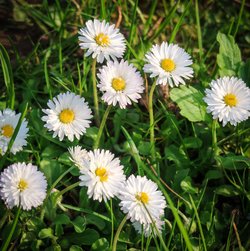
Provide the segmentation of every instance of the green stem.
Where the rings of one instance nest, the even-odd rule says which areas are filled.
[[[110,199],[110,207],[111,221],[111,239],[110,244],[111,242],[110,250],[112,250],[113,241],[114,237],[114,219],[113,210],[113,206],[112,199]]]
[[[123,227],[126,222],[127,218],[127,216],[125,216],[121,222],[118,228],[114,238],[112,251],[116,251],[117,249],[117,244],[120,233]]]
[[[241,5],[240,11],[237,22],[234,34],[233,33],[233,37],[235,37],[238,31],[238,30],[240,23],[244,8],[245,2],[245,0],[242,0]]]
[[[97,89],[96,74],[96,59],[94,59],[92,63],[92,80],[93,90],[94,106],[94,114],[96,125],[99,126],[100,122],[99,114],[98,97]]]
[[[1,250],[4,251],[6,251],[10,242],[16,227],[18,220],[21,210],[21,207],[19,207],[17,212],[15,216],[15,218],[13,223],[9,234],[7,238],[2,246]]]
[[[215,160],[218,155],[218,150],[217,139],[216,128],[217,124],[217,120],[213,120],[212,127],[212,145],[214,158]]]
[[[197,27],[198,41],[199,53],[200,61],[202,61],[203,55],[202,37],[201,32],[200,20],[199,15],[199,9],[198,0],[195,0],[195,6],[196,22]]]
[[[62,179],[66,174],[70,172],[75,168],[77,168],[74,165],[72,166],[59,176],[57,179],[52,185],[49,189],[47,193],[46,197],[43,203],[43,206],[42,206],[40,218],[43,220],[45,211],[45,206],[49,197],[50,196],[52,191],[56,186]]]
[[[155,147],[154,130],[154,122],[153,105],[153,94],[156,87],[156,81],[155,81],[152,86],[150,90],[148,104],[149,113],[150,123],[150,142],[151,154],[153,162],[155,162]]]
[[[94,146],[93,145],[94,149],[97,149],[99,146],[100,141],[103,131],[104,127],[106,123],[107,118],[111,109],[112,105],[109,105],[106,110],[103,116],[99,129],[96,140],[95,139]]]
[[[75,183],[74,183],[71,185],[67,187],[61,191],[56,195],[56,199],[63,195],[65,193],[75,188],[76,187],[78,187],[80,183],[80,181],[79,181]]]

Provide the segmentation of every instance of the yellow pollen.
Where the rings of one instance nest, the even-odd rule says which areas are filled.
[[[145,204],[147,204],[149,200],[149,198],[147,194],[148,193],[142,192],[139,194],[138,194],[135,196],[137,200]]]
[[[18,184],[18,188],[22,193],[26,188],[27,190],[28,184],[25,180],[21,179]]]
[[[107,173],[105,168],[100,167],[95,170],[95,174],[100,177],[100,181],[103,182],[107,181],[108,177]]]
[[[95,40],[98,45],[104,47],[108,46],[110,42],[110,40],[108,36],[103,33],[99,33],[96,37],[95,35]]]
[[[160,64],[161,64],[161,67],[167,72],[172,72],[176,67],[176,66],[173,60],[171,59],[163,59]]]
[[[125,89],[126,85],[124,79],[120,77],[116,78],[113,78],[112,81],[112,87],[117,91],[121,91]]]
[[[1,128],[2,130],[2,135],[9,138],[13,135],[14,129],[11,125],[6,125]]]
[[[74,120],[75,116],[74,112],[72,110],[68,109],[64,109],[64,111],[63,109],[59,115],[59,119],[62,123],[66,124],[70,123]]]
[[[226,104],[227,105],[231,107],[236,106],[237,102],[238,102],[236,96],[233,94],[228,94],[224,96],[224,101]]]

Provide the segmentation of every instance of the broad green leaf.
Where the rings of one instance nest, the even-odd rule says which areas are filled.
[[[41,239],[48,238],[54,238],[53,231],[53,229],[51,228],[45,228],[41,230],[38,235],[40,239],[41,237]]]
[[[223,177],[223,173],[221,171],[217,170],[209,170],[206,174],[206,176],[205,174],[206,179],[210,180],[215,179],[219,179]]]
[[[142,141],[140,141],[138,148],[140,154],[145,155],[149,155],[150,153],[151,146],[150,142]]]
[[[234,187],[230,185],[221,185],[223,186],[219,186],[215,191],[215,193],[226,197],[231,197],[239,195],[239,194],[238,190]]]
[[[177,88],[173,88],[170,93],[170,98],[175,102],[176,102],[179,107],[181,111],[180,112],[182,116],[186,117],[189,121],[194,122],[201,121],[205,121],[206,117],[206,106],[204,101],[203,100],[203,96],[201,92],[195,88],[191,86],[188,87],[184,85],[181,85],[181,86]]]
[[[72,244],[81,245],[91,245],[100,237],[98,232],[96,230],[92,229],[87,229],[82,233],[72,233],[67,235],[67,237]]]
[[[239,76],[248,86],[249,88],[250,86],[250,59],[246,59],[248,60],[243,64],[240,67],[239,72]]]
[[[200,139],[196,137],[187,137],[183,139],[183,142],[186,148],[198,149],[199,148],[202,146],[202,142],[201,139]]]
[[[188,176],[183,180],[182,180],[180,185],[184,192],[187,192],[191,194],[197,194],[198,192],[198,188],[196,188],[192,185],[192,181],[190,177]]]
[[[91,251],[107,251],[109,248],[109,243],[106,238],[102,238],[100,239],[99,239],[93,243],[91,247]]]
[[[170,145],[170,146],[165,147],[165,152],[164,150],[165,156],[168,160],[169,160],[174,162],[178,168],[183,168],[183,166],[187,166],[189,165],[189,161],[186,156],[184,152],[179,148],[174,145]]]
[[[69,217],[65,214],[58,214],[54,220],[53,223],[58,224],[69,224],[71,222]]]
[[[233,170],[238,169],[250,168],[250,162],[249,158],[247,158],[243,156],[236,156],[232,155],[234,156],[220,157],[221,156],[217,157],[217,158],[221,164],[225,169]]]
[[[71,246],[69,251],[83,251],[83,250],[80,246],[74,245]]]
[[[75,232],[80,233],[84,232],[84,231],[86,227],[86,219],[82,218],[84,217],[78,216],[72,221],[73,227],[74,225]]]
[[[86,218],[86,224],[90,224],[95,225],[101,232],[105,227],[106,225],[104,220],[97,216],[92,214],[89,214],[85,216]]]
[[[219,67],[219,73],[221,77],[224,76],[231,76],[235,75],[236,76],[238,72],[238,70],[242,61],[241,58],[241,54],[240,50],[233,37],[233,36],[224,34],[219,32],[217,35],[217,41],[218,41],[220,45],[219,49],[219,53],[217,56],[217,63]]]

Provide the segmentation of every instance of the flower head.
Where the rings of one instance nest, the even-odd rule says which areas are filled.
[[[81,169],[82,168],[86,167],[88,165],[89,157],[88,153],[86,149],[82,149],[81,146],[74,146],[76,147],[71,147],[68,149],[71,156],[70,159],[75,165]]]
[[[84,167],[80,169],[81,174],[80,179],[81,181],[80,186],[85,186],[88,188],[87,193],[90,199],[92,196],[94,200],[102,201],[102,199],[106,201],[111,198],[112,198],[118,194],[125,180],[125,176],[123,171],[123,167],[120,163],[120,161],[118,158],[114,158],[114,154],[108,151],[97,149],[93,151],[89,151],[88,156],[89,160],[84,163],[86,163]]]
[[[148,64],[145,64],[144,68],[143,68],[146,73],[151,73],[150,78],[158,77],[156,83],[164,85],[168,84],[172,87],[181,84],[185,84],[184,80],[193,77],[193,69],[189,66],[193,63],[189,54],[185,52],[185,50],[181,48],[177,45],[171,44],[166,43],[168,42],[164,42],[160,45],[154,45],[150,51],[145,55],[145,59]]]
[[[112,62],[113,61],[107,62],[107,65],[102,67],[97,75],[100,81],[98,85],[99,88],[103,93],[102,99],[110,105],[111,103],[114,107],[118,102],[121,108],[125,108],[127,105],[132,103],[131,101],[137,102],[140,97],[141,99],[141,94],[144,90],[144,85],[143,80],[140,74],[132,64],[128,64],[128,61],[121,60],[121,62],[116,62],[118,61]]]
[[[160,219],[154,219],[154,224],[152,223],[147,223],[141,224],[140,222],[136,221],[132,224],[137,232],[140,234],[144,233],[145,237],[148,237],[153,234],[156,235],[157,235],[157,232],[155,228],[155,226],[160,234],[164,225],[164,221],[159,218]]]
[[[88,128],[91,121],[89,120],[92,118],[91,111],[87,103],[84,98],[74,94],[74,93],[67,92],[67,93],[57,95],[53,100],[49,100],[47,104],[50,109],[43,109],[43,112],[47,115],[42,117],[42,120],[46,122],[45,127],[50,131],[54,131],[53,137],[59,136],[59,140],[62,141],[65,135],[71,141],[75,140],[74,139],[74,135],[79,141],[81,135],[86,132],[86,128]]]
[[[7,151],[8,145],[16,127],[20,118],[21,114],[21,113],[16,114],[15,111],[11,111],[13,110],[7,108],[6,110],[0,111],[0,155],[5,153]],[[20,151],[24,148],[22,147],[27,145],[27,143],[26,139],[28,135],[27,121],[24,119],[21,124],[20,128],[17,134],[14,142],[10,150],[13,154],[16,154],[16,152]]]
[[[225,126],[228,122],[232,125],[236,126],[240,122],[248,119],[250,115],[250,90],[242,80],[235,77],[223,77],[216,80],[213,80],[210,84],[211,89],[205,89],[206,96],[204,97],[204,101],[208,104],[207,111],[208,113],[212,113],[214,119],[218,118],[221,123]]]
[[[47,182],[43,173],[37,170],[37,166],[31,164],[19,163],[15,163],[4,169],[0,176],[0,194],[1,198],[6,202],[7,207],[11,208],[15,206],[21,206],[25,210],[29,210],[33,207],[37,207],[42,204],[44,199],[45,199],[46,195]]]
[[[161,191],[157,190],[158,189],[157,184],[149,180],[145,177],[131,175],[127,180],[124,187],[120,192],[119,198],[121,199],[120,205],[123,212],[126,213],[131,220],[133,222],[137,221],[142,224],[148,224],[152,223],[152,219],[154,220],[159,219],[160,216],[164,214],[164,208],[166,207],[166,203]]]
[[[90,20],[86,22],[86,27],[80,29],[79,35],[80,47],[83,49],[87,49],[86,56],[92,55],[93,58],[97,58],[97,62],[103,63],[105,57],[106,60],[121,58],[123,55],[126,47],[125,44],[125,38],[114,25],[109,25],[105,20],[101,21],[94,19],[94,21]]]

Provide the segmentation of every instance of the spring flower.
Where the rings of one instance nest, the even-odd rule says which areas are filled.
[[[224,127],[228,122],[232,125],[236,126],[240,122],[247,120],[250,115],[250,90],[242,80],[235,77],[223,77],[216,80],[213,80],[210,84],[211,89],[205,89],[206,96],[204,97],[204,101],[208,104],[207,111],[208,113],[212,113],[213,119],[217,119],[217,117]]]
[[[70,159],[75,165],[81,169],[88,165],[87,161],[89,161],[89,158],[87,150],[81,148],[81,146],[76,146],[74,147],[70,147],[68,150],[70,154]]]
[[[100,81],[98,87],[103,93],[102,99],[110,105],[111,103],[114,107],[118,102],[121,108],[126,108],[127,105],[132,103],[132,101],[137,102],[140,97],[141,99],[141,94],[144,90],[144,85],[143,80],[140,74],[132,64],[128,64],[128,61],[121,60],[120,64],[118,61],[113,62],[111,61],[107,63],[107,65],[102,67],[97,75]]]
[[[156,221],[160,216],[164,214],[164,208],[166,207],[166,203],[161,191],[157,190],[158,189],[157,185],[153,181],[149,180],[145,177],[131,175],[127,180],[124,187],[120,192],[119,198],[121,199],[120,205],[122,210],[128,217],[133,222],[137,221],[141,224],[148,224],[152,223],[151,218]]]
[[[4,169],[0,176],[0,194],[1,198],[6,202],[7,207],[12,208],[15,206],[21,206],[21,208],[25,210],[29,210],[33,207],[37,207],[42,204],[44,199],[45,199],[46,195],[47,182],[43,173],[38,171],[37,167],[31,164],[19,163],[15,163]]]
[[[102,198],[105,202],[109,199],[112,198],[118,194],[125,180],[125,176],[123,171],[123,167],[120,163],[120,161],[118,158],[114,158],[114,154],[109,151],[97,149],[93,151],[89,151],[88,161],[88,165],[85,166],[85,168],[81,168],[80,171],[82,175],[79,177],[81,181],[80,186],[85,186],[88,188],[87,193],[89,197],[102,202]]]
[[[171,44],[166,43],[168,42],[164,42],[160,45],[154,45],[150,51],[145,56],[145,61],[149,64],[145,64],[143,70],[147,73],[151,73],[150,78],[158,77],[155,84],[160,84],[164,85],[168,84],[172,87],[181,84],[185,84],[185,79],[189,79],[189,78],[193,77],[193,69],[189,66],[193,63],[189,54],[185,52],[185,50],[181,48],[177,45]]]
[[[7,150],[9,142],[12,136],[20,118],[21,114],[21,113],[16,114],[15,111],[11,111],[13,110],[7,108],[6,110],[0,111],[0,155],[5,153]],[[23,149],[24,148],[22,147],[27,145],[26,137],[27,139],[28,134],[27,121],[24,119],[21,124],[20,128],[18,132],[14,142],[10,150],[13,154],[15,154]]]
[[[119,32],[119,29],[115,28],[115,25],[109,25],[105,20],[101,21],[94,19],[94,21],[90,20],[86,22],[86,27],[80,29],[79,35],[80,47],[83,49],[87,49],[86,56],[92,55],[93,58],[97,58],[97,62],[103,63],[104,59],[108,60],[112,59],[114,60],[117,58],[122,58],[125,50],[126,49],[124,36]]]
[[[155,226],[160,234],[161,234],[163,226],[164,226],[164,221],[160,219],[154,219],[154,224],[152,223],[141,224],[141,223],[136,221],[132,224],[137,232],[140,234],[144,233],[145,237],[148,237],[153,234],[157,236],[157,232],[155,228]]]
[[[53,100],[49,100],[47,104],[50,109],[45,109],[41,110],[47,115],[42,117],[42,120],[46,122],[45,127],[50,131],[54,131],[53,136],[54,137],[58,136],[61,142],[64,138],[65,135],[70,141],[74,141],[74,136],[79,140],[81,135],[86,132],[86,128],[88,128],[91,122],[90,119],[92,118],[91,111],[87,103],[84,98],[74,94],[74,93],[67,92],[67,93],[57,95]]]

